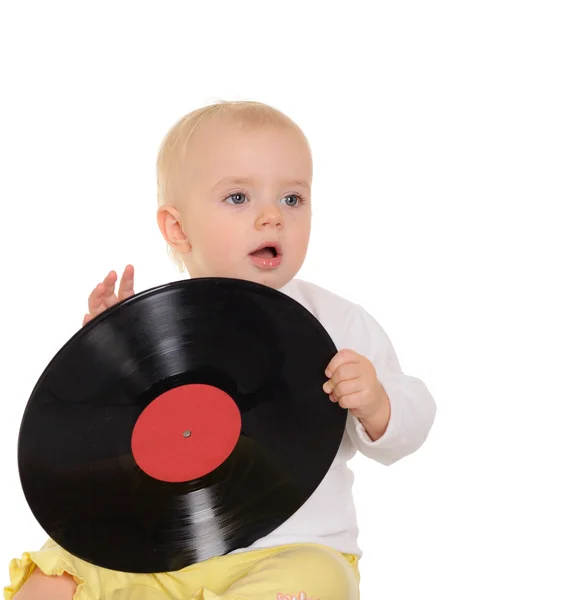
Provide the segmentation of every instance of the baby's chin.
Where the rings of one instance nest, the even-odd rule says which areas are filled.
[[[289,273],[277,270],[265,273],[261,272],[255,273],[245,269],[229,271],[217,270],[219,271],[209,270],[204,273],[195,269],[189,270],[189,275],[192,279],[204,277],[220,277],[248,281],[266,286],[277,290],[283,287],[293,279]]]
[[[283,273],[272,272],[268,274],[260,273],[256,275],[244,274],[236,278],[249,281],[269,287],[273,289],[279,289],[285,286],[292,278]]]

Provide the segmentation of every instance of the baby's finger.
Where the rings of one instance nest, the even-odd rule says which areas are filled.
[[[360,355],[355,352],[355,351],[347,349],[342,349],[334,356],[326,368],[325,373],[327,377],[331,377],[340,366],[344,364],[351,363],[358,363],[360,359]]]
[[[334,387],[330,393],[332,395],[338,400],[342,399],[343,397],[358,393],[363,391],[363,384],[360,379],[352,379],[354,380],[343,381],[334,386]]]
[[[90,314],[85,314],[83,320],[82,325],[85,326],[92,318]]]
[[[359,363],[346,363],[338,367],[332,375],[331,380],[334,386],[341,382],[359,378],[363,375],[363,370]]]
[[[94,289],[91,293],[88,299],[88,309],[90,314],[95,316],[96,312],[102,307],[104,298],[105,287],[103,283],[99,283]]]
[[[115,271],[111,271],[106,277],[103,282],[104,288],[104,296],[103,301],[105,306],[109,307],[117,303],[117,297],[115,293],[115,286],[117,279],[117,274]]]
[[[355,409],[361,407],[362,403],[362,395],[360,391],[356,393],[343,396],[338,399],[332,399],[333,402],[337,401],[340,407],[350,410]]]
[[[130,297],[134,294],[134,269],[132,265],[128,265],[125,269],[121,279],[119,288],[118,297],[119,300],[123,300]]]

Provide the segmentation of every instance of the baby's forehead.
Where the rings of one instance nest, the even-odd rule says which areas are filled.
[[[192,135],[186,149],[184,167],[197,170],[197,166],[207,170],[232,170],[230,174],[234,177],[241,176],[250,171],[261,169],[263,165],[267,170],[276,169],[291,177],[297,172],[299,178],[308,176],[302,171],[312,170],[312,160],[309,145],[301,131],[287,124],[268,122],[255,123],[225,117],[214,119],[202,124]]]
[[[291,121],[260,119],[227,114],[229,115],[212,115],[207,119],[199,124],[191,133],[188,142],[189,148],[196,148],[214,145],[213,143],[225,141],[229,143],[234,143],[234,138],[247,141],[264,134],[285,134],[289,144],[299,145],[309,150],[308,142],[302,131]],[[281,136],[274,139],[274,144],[282,144],[283,140]]]

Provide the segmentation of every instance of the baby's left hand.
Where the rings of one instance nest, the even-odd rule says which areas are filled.
[[[351,413],[361,421],[378,420],[379,416],[385,414],[389,400],[386,393],[378,379],[374,365],[365,357],[352,350],[345,349],[338,352],[333,358],[326,369],[325,374],[330,379],[323,386],[324,392],[328,394],[331,400],[338,403],[344,408],[349,409]]]

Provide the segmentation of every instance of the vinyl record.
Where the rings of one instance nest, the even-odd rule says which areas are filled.
[[[314,316],[290,297],[262,285],[235,279],[203,278],[164,285],[136,295],[112,307],[81,329],[56,355],[37,382],[23,415],[18,444],[19,473],[25,497],[37,521],[51,538],[74,555],[102,567],[125,572],[153,572],[172,571],[250,545],[280,526],[306,502],[326,475],[340,446],[348,413],[330,401],[322,389],[325,368],[336,352],[335,344]]]

